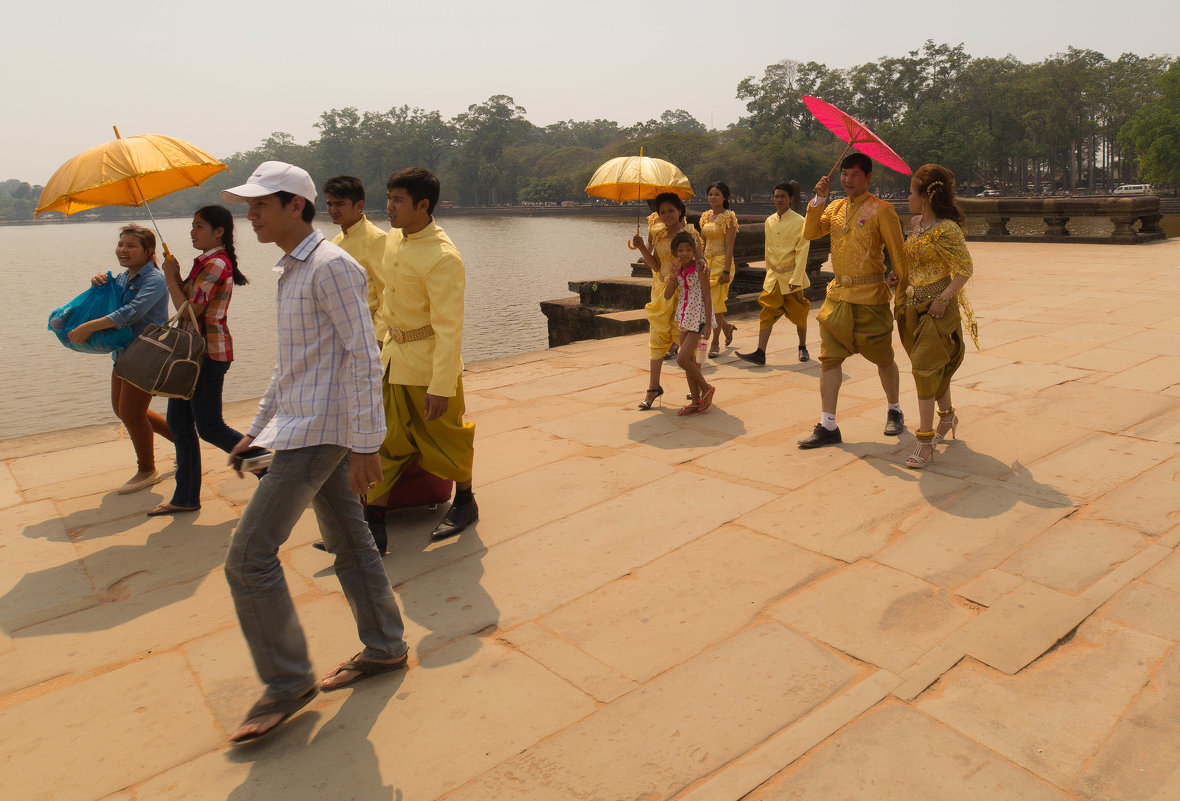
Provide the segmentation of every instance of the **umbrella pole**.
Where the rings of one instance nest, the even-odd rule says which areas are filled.
[[[165,258],[170,258],[171,254],[152,212],[149,204],[146,200],[136,178],[132,177],[132,182],[138,195],[140,200],[147,211],[150,219],[159,239],[164,252]],[[121,140],[121,136],[118,130],[117,126],[112,126],[117,140]]]
[[[831,176],[841,163],[852,147],[852,143],[851,142],[846,145],[844,150],[836,161],[832,169],[826,174],[830,181]]]

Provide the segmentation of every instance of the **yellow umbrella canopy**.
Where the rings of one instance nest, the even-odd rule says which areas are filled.
[[[206,152],[183,140],[161,135],[149,134],[120,138],[86,150],[68,161],[59,168],[44,187],[35,216],[48,211],[57,211],[68,214],[104,206],[140,206],[173,192],[199,185],[213,175],[228,168]]]
[[[660,193],[671,192],[685,200],[694,194],[688,179],[678,167],[666,161],[640,155],[614,158],[601,165],[595,172],[585,190],[588,195],[605,198],[618,202],[654,199]]]

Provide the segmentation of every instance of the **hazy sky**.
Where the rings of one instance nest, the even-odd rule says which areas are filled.
[[[671,2],[477,2],[458,0],[411,3],[364,0],[204,1],[24,0],[5,9],[0,65],[4,107],[0,131],[0,175],[44,184],[61,163],[79,151],[112,138],[112,123],[124,134],[163,133],[189,140],[219,157],[252,148],[273,131],[287,131],[302,143],[317,135],[313,125],[323,110],[354,106],[365,112],[406,104],[453,115],[496,94],[510,94],[538,126],[565,119],[609,118],[625,125],[659,116],[666,109],[685,108],[708,126],[724,127],[745,112],[734,92],[739,81],[786,57],[843,67],[920,48],[926,39],[963,45],[971,56],[1013,56],[1033,62],[1071,46],[1096,49],[1113,59],[1123,52],[1178,55],[1175,0],[1090,1],[994,0],[982,2],[741,2],[678,0]]]

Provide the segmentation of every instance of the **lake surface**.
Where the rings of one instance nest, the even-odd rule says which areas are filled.
[[[7,335],[0,339],[0,439],[117,420],[109,407],[110,355],[80,354],[63,347],[45,326],[50,312],[86,289],[93,273],[120,270],[113,254],[121,222],[73,222],[22,226],[0,226],[0,251],[9,280],[6,299]],[[617,216],[589,217],[520,217],[489,215],[438,218],[464,257],[467,273],[463,356],[468,362],[548,347],[546,320],[539,309],[539,301],[569,296],[568,281],[629,273],[632,256],[624,241],[634,233],[634,222]],[[245,219],[238,216],[236,233],[240,268],[251,282],[234,290],[229,317],[236,359],[226,378],[224,397],[228,401],[257,398],[264,392],[275,362],[275,294],[278,275],[271,270],[281,254],[275,245],[258,243]],[[189,242],[189,219],[159,220],[160,230],[184,266],[196,255]],[[330,237],[340,230],[321,214],[314,223]],[[157,398],[152,405],[162,412],[166,402]],[[389,228],[386,219],[373,219],[381,228]]]

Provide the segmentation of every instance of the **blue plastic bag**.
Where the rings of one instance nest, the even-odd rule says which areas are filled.
[[[48,329],[67,347],[78,352],[95,353],[108,353],[126,348],[134,337],[131,327],[115,328],[98,331],[81,343],[72,343],[68,337],[69,333],[84,323],[104,317],[122,306],[122,291],[108,270],[106,283],[93,286],[66,304],[54,310],[49,316]]]

